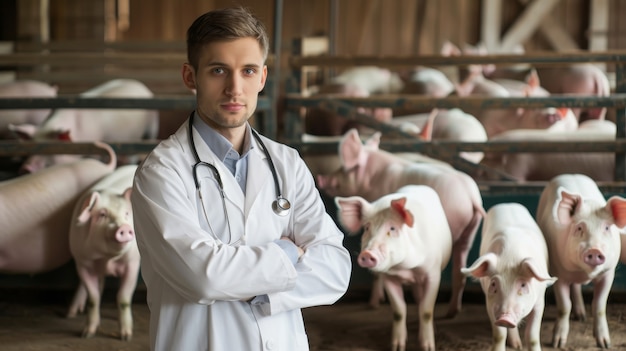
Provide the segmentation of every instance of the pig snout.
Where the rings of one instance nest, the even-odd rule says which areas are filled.
[[[117,230],[115,233],[115,240],[120,243],[125,243],[133,240],[134,238],[134,231],[132,227],[128,224],[122,224]]]
[[[495,323],[497,326],[509,328],[515,328],[517,325],[517,319],[513,314],[509,313],[501,313],[495,321]]]
[[[364,268],[371,268],[376,267],[376,266],[380,261],[380,255],[379,255],[375,252],[371,250],[363,250],[359,255],[357,259],[358,265]]]
[[[589,249],[584,252],[583,257],[584,262],[588,265],[593,267],[598,266],[604,264],[606,258],[602,251],[601,251],[597,249]]]

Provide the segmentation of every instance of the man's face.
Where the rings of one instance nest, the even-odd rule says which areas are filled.
[[[197,99],[197,110],[201,118],[211,126],[219,131],[243,126],[248,119],[252,116],[256,108],[259,93],[264,87],[267,75],[267,68],[264,64],[263,54],[257,41],[252,38],[243,38],[234,40],[215,42],[205,46],[200,54],[197,71],[190,65],[186,63],[183,67],[183,81],[188,88],[196,91]]]

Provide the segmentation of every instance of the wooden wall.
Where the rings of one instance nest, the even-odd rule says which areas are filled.
[[[336,45],[330,50],[339,55],[370,55],[393,56],[438,54],[443,43],[448,40],[458,44],[468,43],[474,44],[481,40],[481,25],[484,21],[484,6],[493,0],[344,0],[284,0],[282,13],[281,66],[286,69],[289,55],[294,51],[294,40],[302,37],[322,35],[330,36]],[[29,42],[88,40],[96,42],[184,42],[186,29],[197,16],[208,10],[239,4],[251,8],[266,24],[273,40],[275,0],[62,0],[2,0],[0,4],[0,22],[11,23],[11,18],[16,18],[14,30],[3,28],[0,38],[8,41],[7,33],[15,33],[14,41]],[[607,49],[626,49],[626,21],[626,2],[617,0],[561,0],[543,21],[565,29],[578,48],[588,49],[590,34],[603,35],[607,40]],[[509,29],[531,0],[496,0],[501,7],[500,36]],[[589,31],[592,3],[603,2],[609,8],[607,33],[593,33]],[[540,30],[523,43],[527,52],[554,50]],[[129,10],[129,27],[116,26],[116,6],[126,2]],[[48,4],[48,18],[42,18],[41,4]],[[332,12],[336,14],[336,21],[331,23]],[[47,30],[42,30],[47,20]]]
[[[457,43],[475,43],[480,40],[481,1],[445,0],[283,0],[283,15],[282,46],[288,53],[292,40],[302,36],[329,35],[331,7],[337,10],[336,32],[336,53],[358,55],[409,55],[438,53],[442,43],[447,40]],[[194,18],[207,10],[238,4],[251,8],[267,24],[269,31],[273,33],[275,0],[184,0],[49,0],[50,34],[52,40],[66,40],[83,39],[104,40],[105,8],[112,3],[114,8],[116,1],[128,1],[130,10],[130,25],[127,30],[117,31],[115,40],[128,41],[134,40],[175,41],[184,40],[186,29]],[[563,27],[583,49],[587,48],[590,4],[593,0],[561,0],[548,20],[554,21]],[[18,40],[38,40],[39,7],[43,0],[21,0],[17,2]],[[609,30],[609,48],[626,48],[626,21],[626,3],[618,0],[607,0],[610,7]],[[502,0],[502,27],[505,31],[523,10],[528,0]],[[525,44],[529,50],[551,50],[541,33],[537,33]],[[12,10],[10,1],[0,6],[0,10]]]

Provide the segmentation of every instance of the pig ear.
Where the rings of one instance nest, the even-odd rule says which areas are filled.
[[[419,138],[423,141],[432,141],[432,132],[434,124],[435,119],[438,114],[438,109],[436,108],[430,112],[427,121],[423,127],[419,135]]]
[[[531,91],[540,87],[540,79],[537,72],[535,68],[532,68],[526,77],[525,81],[530,89]],[[527,89],[526,93],[530,92]]]
[[[607,202],[606,209],[612,214],[615,224],[618,228],[622,228],[626,227],[626,199],[619,196],[612,196]]]
[[[408,210],[407,210],[405,206],[406,204],[406,197],[402,197],[402,198],[392,200],[391,203],[391,208],[395,210],[403,219],[404,223],[408,225],[409,227],[413,227],[414,221],[414,217],[412,213]]]
[[[335,197],[335,202],[338,208],[338,218],[342,226],[353,235],[356,234],[363,225],[363,214],[365,210],[370,204],[364,199],[358,196],[354,196],[352,197]]]
[[[582,197],[577,194],[570,193],[562,187],[558,187],[557,193],[559,197],[556,202],[554,209],[554,214],[556,219],[558,223],[565,225],[570,224],[574,215],[579,212],[582,202]]]
[[[495,271],[498,259],[497,255],[493,253],[487,253],[487,254],[480,256],[470,267],[466,268],[461,268],[461,272],[467,276],[472,276],[476,278],[480,278],[485,277],[492,275]]]
[[[363,145],[357,130],[353,128],[347,131],[344,135],[339,144],[339,154],[342,166],[344,170],[350,170],[360,165],[365,165],[366,154],[363,150]]]
[[[99,197],[99,192],[95,191],[93,192],[92,192],[90,197],[85,199],[81,207],[80,213],[77,219],[78,219],[79,224],[83,224],[85,223],[90,219],[91,215],[91,211],[97,202],[100,196]]]
[[[520,264],[520,270],[523,275],[529,278],[534,278],[541,282],[546,282],[549,286],[553,284],[558,278],[550,276],[548,272],[544,269],[538,268],[533,259],[528,258],[523,260]]]
[[[130,197],[132,192],[132,187],[128,187],[123,193],[122,195],[126,200],[130,201]]]

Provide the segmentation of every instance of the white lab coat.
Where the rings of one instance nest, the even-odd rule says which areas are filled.
[[[326,212],[311,174],[296,150],[262,137],[274,162],[284,197],[291,201],[290,215],[279,217],[271,210],[271,203],[276,197],[272,175],[261,147],[252,139],[255,146],[249,156],[248,173],[245,197],[233,176],[215,156],[194,128],[194,142],[201,159],[217,166],[224,185],[233,245],[227,245],[229,234],[217,185],[208,167],[202,166],[197,170],[209,222],[219,241],[211,233],[192,177],[192,167],[196,162],[190,149],[187,120],[176,133],[156,147],[139,168],[136,174],[132,199],[135,227],[141,258],[141,272],[147,288],[147,299],[151,314],[150,329],[151,349],[155,351],[238,351],[273,350],[289,351],[310,350],[300,309],[311,306],[332,304],[344,294],[349,284],[351,265],[349,254],[343,244],[343,235]],[[307,250],[295,267],[283,250],[273,242],[282,236],[288,236]],[[258,297],[252,303],[244,301],[265,294],[270,302],[260,302]]]

